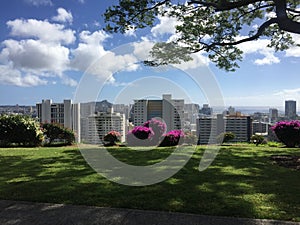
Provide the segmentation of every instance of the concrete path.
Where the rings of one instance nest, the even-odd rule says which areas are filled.
[[[0,225],[300,225],[300,223],[289,222],[270,220],[264,220],[237,218],[219,217],[196,215],[192,214],[149,211],[122,209],[107,208],[84,206],[79,206],[58,204],[36,203],[0,200]]]

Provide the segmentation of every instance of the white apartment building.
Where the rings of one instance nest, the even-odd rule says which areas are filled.
[[[81,134],[82,142],[90,144],[102,144],[103,142],[103,138],[108,132],[113,131],[111,130],[118,131],[121,135],[121,141],[124,142],[125,140],[126,131],[125,122],[125,115],[120,113],[106,112],[97,112],[96,114],[88,116],[87,118],[82,118],[81,120],[82,130]]]
[[[224,132],[231,132],[235,134],[235,138],[232,142],[246,142],[250,141],[250,138],[252,134],[252,122],[250,116],[237,116],[235,115],[222,117],[224,116],[220,114],[215,117],[202,117],[197,120],[197,133],[199,140],[198,139],[199,144],[205,144],[212,143],[216,142],[218,135]]]
[[[76,142],[80,142],[81,137],[80,136],[80,104],[72,104],[71,100],[64,100],[63,103],[52,103],[52,100],[48,99],[46,100],[42,100],[42,102],[36,104],[37,110],[37,116],[39,120],[39,122],[44,123],[56,123],[61,125],[66,128],[68,128],[74,131],[76,135]]]

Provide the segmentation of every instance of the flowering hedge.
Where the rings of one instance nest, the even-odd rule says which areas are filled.
[[[151,141],[151,145],[155,146],[159,144],[162,139],[163,134],[166,132],[166,124],[160,120],[153,118],[152,119],[145,122],[143,126],[149,128],[151,128],[154,134],[151,138],[150,143]]]
[[[184,135],[183,131],[179,130],[172,130],[164,135],[163,134],[163,139],[161,143],[160,144],[161,147],[174,146],[178,145],[179,144],[183,141]]]
[[[117,142],[120,142],[121,140],[121,134],[119,132],[115,131],[111,131],[109,132],[103,137],[104,145],[107,146],[113,146],[117,144]]]
[[[284,143],[287,147],[295,147],[295,146],[300,144],[300,121],[299,121],[293,120],[295,121],[282,121],[275,124],[272,128],[279,140]]]
[[[151,145],[151,140],[154,135],[154,133],[152,129],[147,127],[141,126],[137,126],[132,130],[128,132],[127,137],[127,142],[129,146],[147,146]]]

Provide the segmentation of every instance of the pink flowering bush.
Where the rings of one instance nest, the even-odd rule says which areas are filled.
[[[172,130],[170,131],[164,135],[163,134],[163,139],[161,143],[160,144],[161,147],[174,146],[175,146],[183,142],[184,134],[184,132],[180,130]]]
[[[133,130],[129,131],[127,135],[127,142],[129,146],[147,146],[151,145],[151,140],[154,135],[154,133],[152,129],[147,127],[141,126],[136,126]]]
[[[115,131],[111,131],[109,132],[105,135],[103,139],[105,147],[106,146],[113,146],[117,144],[117,142],[120,142],[121,140],[121,134],[119,132]]]
[[[280,141],[284,143],[287,147],[295,147],[295,146],[300,144],[300,121],[293,120],[295,121],[282,121],[277,123],[271,128],[274,132]]]
[[[163,122],[157,119],[154,118],[145,122],[143,126],[149,128],[151,128],[154,134],[151,138],[151,144],[154,146],[158,145],[159,143],[162,139],[163,134],[166,132],[166,124]]]

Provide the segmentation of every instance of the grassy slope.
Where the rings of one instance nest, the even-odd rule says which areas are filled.
[[[231,216],[257,218],[265,218],[300,221],[300,172],[280,167],[272,164],[268,157],[273,154],[295,154],[300,155],[300,149],[271,148],[266,146],[258,147],[251,145],[224,146],[211,166],[203,172],[198,172],[198,165],[204,150],[200,147],[186,166],[171,178],[165,181],[151,186],[137,187],[126,186],[110,182],[92,170],[83,159],[79,150],[74,147],[48,148],[6,149],[0,149],[0,199],[8,199],[34,201],[104,206],[186,212],[210,215]],[[112,154],[122,161],[137,165],[144,165],[167,157],[173,151],[167,148],[158,149],[151,153],[146,151],[138,152],[122,148],[117,149],[111,149]]]

